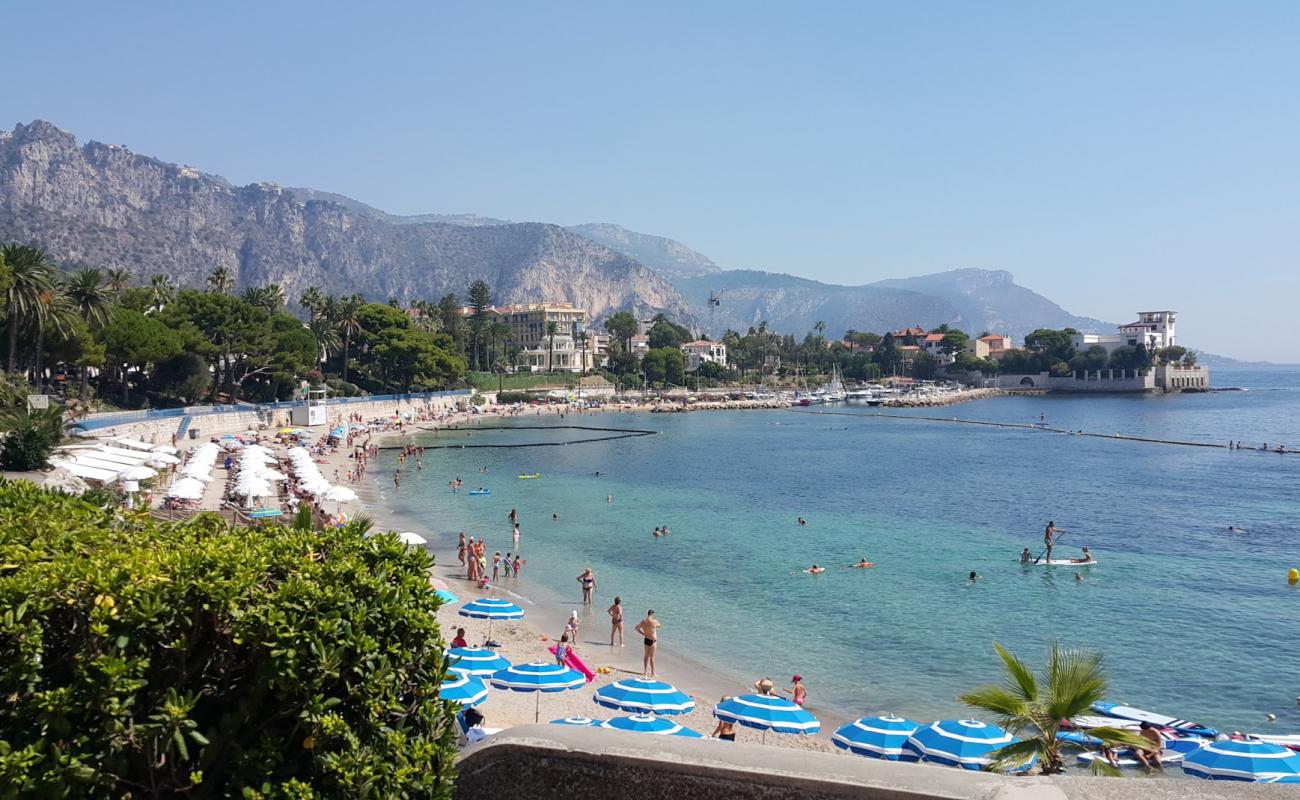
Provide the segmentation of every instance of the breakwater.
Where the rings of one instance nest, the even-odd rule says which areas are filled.
[[[790,403],[784,400],[776,399],[761,400],[700,401],[692,403],[666,403],[656,405],[650,409],[651,413],[674,413],[704,410],[734,410],[757,409],[785,409],[790,408]]]

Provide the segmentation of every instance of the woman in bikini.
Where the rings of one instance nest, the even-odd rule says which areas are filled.
[[[586,568],[576,579],[582,585],[583,602],[589,605],[592,601],[592,596],[596,583],[594,574],[590,568]]]

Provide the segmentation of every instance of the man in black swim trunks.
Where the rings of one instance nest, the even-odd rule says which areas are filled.
[[[655,676],[655,659],[657,644],[657,633],[662,624],[656,619],[654,609],[647,611],[646,617],[633,628],[643,636],[645,650],[643,658],[643,671],[646,676]]]
[[[1046,563],[1052,561],[1052,552],[1055,538],[1065,531],[1058,531],[1053,521],[1050,520],[1045,530],[1044,541],[1046,548]]]

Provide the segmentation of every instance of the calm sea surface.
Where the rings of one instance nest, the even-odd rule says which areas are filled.
[[[390,504],[444,538],[459,530],[486,535],[492,549],[512,550],[506,514],[513,506],[521,516],[527,580],[578,608],[577,572],[590,565],[600,580],[592,631],[606,631],[603,609],[616,592],[624,597],[630,620],[654,606],[664,623],[663,640],[736,677],[803,675],[814,705],[852,715],[890,710],[922,720],[962,714],[958,693],[999,676],[994,641],[1039,664],[1051,641],[1100,649],[1107,657],[1114,699],[1223,728],[1265,729],[1265,714],[1279,715],[1269,732],[1300,733],[1300,589],[1286,585],[1287,568],[1300,565],[1300,456],[1161,445],[874,416],[873,408],[826,407],[855,417],[794,411],[572,416],[563,421],[520,418],[518,426],[568,424],[651,429],[659,435],[556,447],[430,450],[422,471],[406,470],[400,493],[387,492]],[[1248,391],[1165,397],[997,398],[912,414],[1025,423],[1040,419],[1066,429],[1220,443],[1232,439],[1300,447],[1300,372],[1214,371],[1214,384]],[[1049,518],[1068,532],[1056,552],[1072,556],[1086,543],[1101,563],[1085,569],[1022,567],[1016,560],[1022,547],[1041,550],[1042,529]],[[560,441],[591,436],[571,430],[509,430],[423,436],[425,444]],[[449,493],[445,482],[454,475],[494,491],[490,499]],[[846,567],[864,555],[878,565],[866,571]],[[829,567],[821,576],[797,572],[815,562]],[[668,524],[673,535],[656,541],[651,531]],[[521,482],[515,475],[536,470],[542,479]]]

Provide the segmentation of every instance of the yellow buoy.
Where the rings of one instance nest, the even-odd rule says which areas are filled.
[[[1288,572],[1288,583],[1294,584],[1300,581],[1300,569],[1292,568]]]

